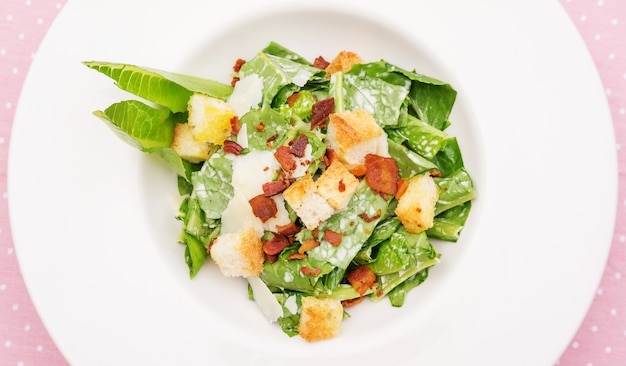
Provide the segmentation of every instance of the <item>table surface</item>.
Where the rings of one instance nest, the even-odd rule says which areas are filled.
[[[561,5],[579,31],[594,60],[604,87],[614,124],[619,170],[619,190],[616,223],[608,261],[595,297],[581,326],[556,364],[570,366],[626,365],[626,278],[622,279],[622,273],[626,274],[626,146],[626,118],[626,0],[560,0]],[[7,161],[13,118],[23,83],[32,60],[44,35],[67,1],[2,0],[0,4],[0,129],[0,205],[0,365],[49,365],[54,366],[67,364],[39,318],[22,279],[12,240],[7,204]]]

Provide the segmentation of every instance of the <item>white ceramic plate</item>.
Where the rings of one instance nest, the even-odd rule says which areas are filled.
[[[149,364],[204,364],[297,365],[344,364],[362,361],[407,364],[551,365],[566,347],[588,309],[608,255],[616,200],[616,161],[610,116],[596,70],[574,27],[556,1],[487,1],[439,0],[366,2],[325,0],[306,3],[267,1],[122,1],[70,0],[45,38],[26,80],[15,121],[10,151],[9,193],[12,230],[22,271],[37,310],[61,351],[72,365]],[[311,59],[322,54],[329,60],[342,48],[356,51],[367,61],[383,59],[450,82],[459,92],[449,133],[458,136],[468,169],[474,178],[478,196],[460,243],[439,245],[443,258],[424,285],[412,291],[403,308],[393,308],[386,302],[356,306],[338,338],[313,344],[284,335],[277,325],[267,324],[253,302],[248,301],[244,282],[220,277],[211,263],[193,281],[189,280],[181,246],[175,243],[180,224],[173,219],[178,203],[175,178],[158,162],[122,143],[90,112],[131,96],[113,87],[112,81],[79,63],[88,59],[125,62],[227,81],[234,59],[250,57],[273,39]]]

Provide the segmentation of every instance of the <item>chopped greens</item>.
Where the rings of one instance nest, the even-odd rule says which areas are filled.
[[[276,320],[287,336],[303,335],[303,300],[312,297],[340,302],[347,308],[366,298],[376,301],[387,297],[394,308],[403,306],[410,291],[426,281],[432,268],[443,259],[437,248],[441,241],[458,242],[469,216],[476,193],[473,180],[465,166],[457,138],[446,133],[457,92],[451,85],[413,71],[405,70],[381,59],[373,62],[354,61],[340,70],[332,69],[322,57],[312,61],[273,41],[248,60],[234,60],[232,85],[191,76],[127,64],[91,61],[83,64],[113,79],[118,87],[139,99],[122,101],[93,113],[109,126],[120,139],[143,152],[157,155],[177,176],[181,201],[176,218],[181,224],[180,236],[172,239],[184,246],[184,258],[193,279],[211,258],[224,271],[211,247],[253,227],[263,262],[256,273],[242,277],[258,277],[270,292],[262,300],[249,286],[249,297],[260,303],[272,301],[282,314]],[[374,120],[376,135],[359,140],[362,127],[353,126],[351,138],[366,148],[357,164],[348,160],[350,145],[342,142],[330,126],[333,116],[349,116],[356,111],[365,111]],[[230,115],[231,133],[224,143],[200,139],[194,131],[202,130],[209,136],[220,116]],[[199,93],[216,103],[193,105],[191,97]],[[406,215],[407,203],[417,213]],[[336,178],[330,171],[348,174]],[[428,198],[432,201],[432,212],[428,212]],[[295,198],[296,186],[303,191]]]

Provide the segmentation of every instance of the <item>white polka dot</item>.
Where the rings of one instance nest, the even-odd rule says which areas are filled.
[[[12,255],[14,252],[14,248],[8,248],[7,250],[7,254],[10,255]]]
[[[14,74],[18,74],[19,70],[19,69],[15,67],[12,69],[12,73]]]
[[[38,18],[36,22],[37,22],[38,25],[42,25],[43,24],[43,20],[42,18]]]
[[[29,331],[31,330],[31,326],[28,324],[24,327],[24,331],[28,332]]]
[[[604,5],[604,0],[598,0],[598,6],[600,6]]]
[[[8,197],[8,192],[4,191],[6,192],[3,192],[2,197],[5,199],[9,198]]]
[[[18,35],[18,39],[20,40],[24,40],[25,38],[25,34],[23,33],[19,33]]]
[[[580,20],[582,21],[586,21],[587,19],[587,15],[584,14],[580,16]]]
[[[612,19],[611,22],[612,25],[616,25],[618,24],[618,20],[616,19]]]
[[[15,311],[17,311],[19,307],[18,304],[13,304],[12,306],[12,310]]]
[[[603,290],[602,288],[598,288],[597,291],[597,295],[603,295]]]
[[[17,364],[17,366],[24,366],[24,362],[23,361],[19,361]]]
[[[5,104],[5,108],[7,109],[11,109],[12,105],[10,102],[6,102]]]
[[[7,22],[8,21],[12,21],[13,20],[13,16],[12,14],[8,14],[6,17]]]
[[[618,240],[623,243],[626,242],[626,235],[620,235]]]
[[[7,52],[5,48],[1,48],[0,51],[0,55],[4,55],[2,56],[6,55]]]
[[[42,352],[43,351],[43,347],[42,345],[38,345],[36,348],[36,349],[38,352]]]
[[[592,366],[594,365],[590,362],[589,362],[585,365],[588,366]]]
[[[624,108],[620,108],[619,111],[620,114],[626,114],[626,109]]]
[[[57,9],[61,9],[62,8],[62,4],[61,3],[57,3],[56,6]]]
[[[615,275],[614,275],[616,279],[621,279],[621,275],[622,276],[620,272],[616,272]]]
[[[613,60],[615,59],[615,55],[616,54],[612,53],[610,54],[609,54],[608,58],[610,59],[608,60]]]
[[[572,346],[574,349],[578,349],[579,347],[579,343],[576,341],[575,340],[572,344]]]
[[[594,37],[595,40],[597,41],[601,39],[601,35],[599,34],[595,34]]]
[[[5,290],[7,287],[7,285],[3,283],[1,284],[0,285],[0,290]]]
[[[610,346],[606,346],[608,347],[605,347],[605,353],[611,353],[612,349]]]
[[[4,344],[6,348],[11,347],[11,343],[12,344],[10,340],[6,340]]]
[[[31,0],[26,0],[25,3],[28,7],[29,6],[31,5]]]
[[[598,331],[598,327],[596,325],[592,325],[594,326],[591,326],[591,330],[592,332],[596,332]]]
[[[0,137],[0,144],[4,144],[5,140],[5,138],[4,137]]]
[[[607,88],[605,92],[607,95],[612,95],[612,89],[608,88]]]
[[[617,310],[615,309],[611,309],[610,312],[611,316],[616,316],[617,312]]]

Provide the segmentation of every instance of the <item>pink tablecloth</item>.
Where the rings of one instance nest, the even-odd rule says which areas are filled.
[[[617,217],[610,256],[595,298],[582,325],[557,364],[562,365],[585,365],[589,366],[612,365],[626,365],[626,277],[626,242],[626,0],[561,0],[562,6],[579,30],[597,65],[611,110],[616,136],[616,151],[619,161],[619,192]],[[21,276],[12,241],[7,206],[7,161],[13,117],[23,82],[31,62],[45,33],[66,1],[1,0],[0,5],[0,195],[0,303],[0,366],[9,365],[63,365],[67,363],[48,334],[35,310]]]

